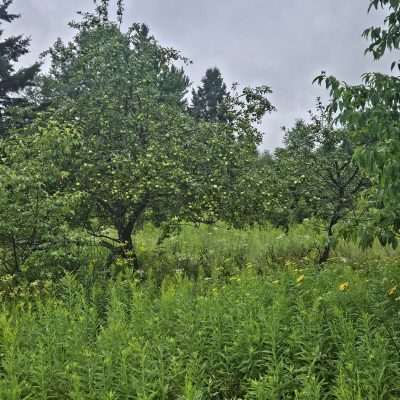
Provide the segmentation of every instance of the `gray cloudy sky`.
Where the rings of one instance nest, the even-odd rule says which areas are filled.
[[[296,119],[306,117],[308,109],[312,108],[317,96],[324,96],[326,90],[312,85],[313,78],[322,70],[350,82],[357,82],[362,73],[373,70],[388,71],[390,64],[388,60],[375,64],[369,56],[362,55],[367,43],[360,36],[364,28],[381,22],[382,16],[375,13],[367,15],[368,0],[144,0],[125,0],[126,6],[125,23],[146,22],[162,45],[173,46],[194,62],[188,69],[188,73],[195,85],[199,82],[206,69],[212,66],[219,66],[227,83],[237,81],[244,85],[268,84],[275,93],[270,97],[279,111],[265,118],[263,126],[265,133],[263,148],[271,149],[279,145],[282,137],[281,126],[291,126]],[[75,11],[93,9],[93,0],[14,0],[13,10],[22,14],[22,18],[7,30],[11,33],[26,33],[32,37],[32,54],[25,58],[24,62],[29,62],[46,49],[59,37],[69,39],[73,33],[66,24],[76,17]]]

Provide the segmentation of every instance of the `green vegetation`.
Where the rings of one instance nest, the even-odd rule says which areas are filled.
[[[312,262],[315,233],[311,228],[301,224],[287,236],[277,229],[227,230],[222,227],[184,228],[180,235],[166,240],[162,254],[156,252],[157,229],[147,226],[138,239],[139,258],[148,269],[135,274],[123,265],[115,266],[125,270],[115,280],[103,281],[100,272],[93,269],[80,276],[68,274],[56,283],[51,279],[36,281],[17,287],[3,276],[2,297],[7,299],[0,311],[1,370],[0,397],[6,399],[38,398],[77,399],[210,399],[238,398],[247,399],[396,399],[400,394],[398,384],[400,373],[398,354],[398,304],[400,289],[399,253],[377,244],[361,257],[358,247],[341,242],[336,248],[333,260],[323,272],[317,271]]]
[[[348,129],[350,139],[355,146],[355,158],[357,162],[373,181],[374,185],[364,197],[364,217],[359,220],[361,227],[359,235],[366,245],[375,237],[379,237],[382,243],[390,243],[394,246],[398,246],[398,233],[400,226],[399,197],[400,189],[398,176],[399,166],[399,99],[400,77],[378,73],[367,73],[363,75],[363,84],[353,85],[342,83],[336,78],[332,76],[327,77],[324,71],[315,81],[324,82],[329,90],[331,95],[330,112],[336,115],[337,121]],[[383,27],[372,27],[365,30],[363,34],[371,42],[366,51],[376,59],[382,58],[386,53],[400,50],[400,33],[399,28],[400,2],[396,0],[371,0],[369,10],[382,8],[389,13],[385,18]],[[392,73],[395,68],[400,69],[400,64],[395,61],[391,65]]]
[[[162,46],[145,24],[133,23],[125,30],[123,0],[117,0],[116,21],[112,17],[110,0],[97,0],[93,13],[80,13],[80,20],[69,24],[76,34],[67,45],[59,40],[45,53],[50,69],[39,74],[39,63],[15,73],[15,63],[27,51],[29,40],[21,36],[0,42],[0,400],[213,399],[269,400],[288,399],[392,400],[400,398],[400,288],[399,127],[400,116],[399,77],[367,73],[362,85],[350,86],[324,74],[315,80],[326,85],[333,97],[326,107],[319,102],[309,121],[297,121],[292,129],[285,129],[284,147],[260,156],[257,150],[262,141],[261,121],[276,108],[270,103],[270,86],[227,88],[219,68],[208,68],[199,88],[193,90],[185,69],[188,61],[176,50]],[[364,34],[372,43],[367,50],[377,58],[400,47],[400,0],[372,0],[370,9],[381,7],[390,13],[384,22],[388,29],[370,28]],[[12,0],[1,0],[0,22],[12,22],[18,16],[8,13]]]
[[[225,122],[230,119],[226,109],[224,109],[226,100],[229,95],[220,71],[217,68],[207,69],[205,77],[202,80],[202,85],[196,90],[192,89],[192,100],[191,113],[197,118],[201,118],[210,121],[216,121]]]
[[[398,384],[400,373],[397,344],[399,331],[397,286],[400,282],[398,255],[388,252],[386,262],[384,249],[375,248],[376,263],[371,258],[367,264],[353,266],[338,259],[322,272],[296,261],[302,249],[297,249],[298,254],[290,253],[305,233],[302,227],[292,237],[279,239],[278,232],[228,232],[187,229],[180,239],[171,239],[167,253],[174,261],[175,268],[158,286],[154,276],[144,281],[128,272],[107,283],[81,283],[72,275],[66,275],[58,284],[34,282],[11,298],[7,306],[3,305],[0,320],[2,380],[0,386],[0,397],[6,399],[34,398],[81,399],[173,399],[241,398],[246,399],[396,399],[400,394]],[[257,261],[256,253],[262,254],[261,242],[269,238],[270,243],[284,241],[275,250],[283,256],[287,250],[286,263],[272,265],[264,271],[257,270],[263,263]],[[200,265],[202,255],[202,268],[196,280],[188,278],[190,263]],[[149,226],[140,243],[150,243],[154,234]],[[215,267],[208,272],[205,257],[209,257]]]
[[[20,113],[27,104],[26,98],[19,93],[27,88],[32,87],[34,83],[34,79],[40,68],[40,62],[29,67],[16,70],[16,63],[20,57],[28,53],[28,48],[30,43],[30,39],[21,35],[4,38],[0,43],[1,50],[0,55],[0,138],[8,134],[8,130],[14,125],[22,122],[21,117],[15,118],[12,113]],[[11,0],[3,0],[0,4],[0,25],[6,23],[10,23],[19,18],[20,16],[16,14],[11,14],[8,10],[13,1]],[[3,36],[4,31],[0,29],[0,37]]]

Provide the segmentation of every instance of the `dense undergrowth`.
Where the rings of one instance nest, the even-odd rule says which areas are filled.
[[[223,270],[226,275],[239,272],[247,263],[251,263],[258,272],[263,273],[278,269],[287,264],[294,263],[301,267],[310,266],[314,267],[319,258],[325,242],[325,234],[319,230],[315,222],[309,221],[299,225],[293,226],[286,235],[282,230],[271,227],[255,227],[247,229],[230,229],[223,225],[199,226],[201,227],[184,226],[179,234],[171,237],[158,246],[159,231],[150,225],[137,235],[137,243],[139,259],[144,273],[151,274],[153,278],[160,282],[167,276],[173,274],[177,271],[182,271],[187,277],[196,277],[201,270],[207,277],[216,268]],[[389,246],[383,247],[376,241],[372,247],[367,249],[361,249],[356,243],[339,239],[332,252],[330,262],[349,265],[356,269],[360,268],[364,269],[392,261],[400,256],[400,250],[394,250]],[[89,260],[93,260],[97,257],[91,253]]]
[[[395,399],[400,397],[400,324],[399,320],[400,264],[395,252],[377,246],[362,258],[354,244],[339,244],[333,261],[320,273],[312,263],[315,238],[305,226],[294,229],[288,236],[274,230],[226,231],[216,228],[185,228],[181,235],[164,242],[162,250],[155,248],[156,231],[146,228],[138,241],[143,272],[136,274],[125,271],[110,281],[87,275],[66,274],[59,282],[40,280],[21,286],[17,291],[6,291],[7,280],[3,279],[3,301],[0,314],[0,399],[219,399]]]
[[[135,278],[126,276],[105,285],[96,285],[89,290],[70,276],[44,294],[16,301],[2,308],[0,320],[1,363],[0,399],[9,399],[234,399],[395,399],[400,397],[399,330],[397,291],[396,285],[400,278],[398,266],[356,272],[342,265],[331,265],[329,269],[321,273],[293,268],[262,277],[249,265],[241,273],[227,278],[216,276],[190,281],[179,275],[164,281],[161,289],[149,283],[141,284]]]

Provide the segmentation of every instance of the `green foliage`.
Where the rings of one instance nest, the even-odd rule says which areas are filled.
[[[206,71],[206,75],[202,78],[201,85],[197,90],[192,89],[192,104],[190,110],[193,115],[198,118],[213,122],[228,122],[229,118],[226,107],[226,100],[229,94],[227,90],[226,85],[223,80],[221,73],[218,68],[211,68]]]
[[[99,244],[110,250],[109,265],[121,256],[138,268],[134,238],[145,219],[165,228],[165,237],[183,222],[202,223],[213,223],[218,220],[235,221],[233,216],[236,204],[246,201],[245,196],[236,197],[237,186],[242,185],[244,172],[251,167],[261,135],[255,125],[272,107],[266,97],[270,92],[269,87],[245,88],[241,94],[233,92],[226,104],[231,117],[230,123],[218,124],[194,119],[187,111],[184,98],[189,81],[182,69],[176,68],[175,63],[183,60],[175,50],[160,46],[145,25],[134,24],[124,33],[119,24],[108,19],[108,1],[102,1],[93,13],[84,14],[82,21],[70,24],[78,31],[72,42],[66,45],[59,41],[49,50],[51,65],[49,73],[40,77],[39,86],[32,101],[43,111],[35,116],[34,122],[24,129],[20,138],[11,137],[4,145],[7,167],[11,172],[24,171],[21,178],[40,186],[39,202],[49,228],[47,235],[54,236],[54,231],[65,230],[67,236],[82,235],[82,242],[91,236]],[[10,221],[15,228],[34,231],[36,219],[33,194],[31,199],[26,197],[24,206],[30,216]],[[59,204],[63,212],[49,222],[46,208],[53,203]],[[4,194],[4,204],[12,202],[12,190]]]
[[[61,268],[79,268],[79,264],[82,260],[76,259],[76,252],[72,247],[77,245],[85,239],[81,235],[74,237],[74,233],[68,229],[68,222],[72,217],[76,206],[80,201],[80,193],[61,194],[57,189],[58,183],[67,177],[49,161],[48,153],[52,152],[52,158],[61,153],[64,157],[73,156],[73,142],[67,128],[63,132],[68,143],[62,141],[59,130],[52,129],[51,135],[40,134],[24,138],[20,135],[8,137],[0,142],[0,218],[2,222],[0,226],[0,267],[1,273],[19,274],[24,273],[36,277],[43,273],[53,272],[57,273],[56,265],[59,264],[58,273],[62,272]]]
[[[278,398],[293,399],[393,399],[399,396],[398,385],[399,375],[397,341],[399,326],[396,309],[396,286],[399,282],[398,268],[375,269],[368,276],[340,265],[318,274],[311,270],[294,269],[265,276],[257,275],[251,266],[241,273],[230,277],[229,282],[206,278],[190,283],[179,274],[164,282],[160,291],[150,284],[141,287],[132,276],[126,276],[114,282],[85,288],[71,276],[65,277],[58,285],[35,297],[15,299],[3,305],[0,314],[1,375],[0,392],[2,399],[34,398],[83,399],[116,398],[166,398],[217,399],[229,398],[264,399]]]
[[[373,8],[378,11],[379,7],[389,9],[389,15],[384,18],[384,27],[370,27],[363,32],[363,36],[371,42],[370,46],[366,49],[366,53],[371,53],[375,59],[380,59],[387,51],[398,50],[399,48],[399,28],[400,2],[397,0],[370,0],[369,11]],[[396,61],[392,65],[392,70],[396,65]]]
[[[334,227],[340,222],[349,217],[351,212],[355,212],[358,198],[363,191],[368,187],[369,183],[353,160],[353,147],[346,130],[335,128],[332,120],[320,102],[317,110],[319,114],[311,114],[311,122],[298,121],[293,129],[285,130],[285,148],[276,150],[272,157],[262,168],[265,181],[268,186],[264,202],[267,219],[276,225],[288,229],[290,224],[302,222],[306,219],[315,218],[323,223],[327,236],[325,246],[321,254],[320,262],[326,261],[335,240]]]
[[[26,105],[26,101],[21,95],[21,91],[33,85],[35,76],[39,72],[40,64],[36,63],[29,67],[15,70],[15,64],[21,56],[25,55],[28,51],[30,39],[20,35],[6,38],[0,43],[0,138],[5,136],[11,126],[18,125],[17,121],[12,120],[12,111],[14,107],[19,106]],[[0,7],[0,24],[13,22],[19,15],[9,13],[8,9],[12,4],[14,0],[1,0]],[[3,36],[3,30],[0,30],[0,36]]]
[[[354,158],[371,179],[373,186],[371,190],[365,198],[363,204],[365,218],[359,220],[359,237],[363,245],[369,245],[376,236],[385,244],[389,243],[396,247],[400,224],[399,196],[400,182],[398,178],[399,162],[399,97],[400,81],[398,76],[387,75],[379,73],[368,73],[363,75],[363,83],[359,85],[350,85],[341,82],[333,76],[327,76],[324,72],[314,80],[321,84],[324,82],[331,95],[332,100],[328,111],[336,115],[338,123],[346,127],[355,146]],[[400,3],[396,0],[371,0],[369,9],[381,7],[389,12],[384,21],[384,27],[372,27],[364,31],[364,35],[371,43],[365,53],[371,53],[375,59],[380,59],[387,51],[398,50],[400,38],[398,21]],[[392,69],[397,64],[393,62]]]

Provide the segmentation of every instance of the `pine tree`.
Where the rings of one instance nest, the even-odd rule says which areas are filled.
[[[15,65],[18,61],[20,57],[28,53],[28,48],[30,43],[30,39],[21,35],[8,37],[0,41],[0,137],[5,136],[10,124],[10,118],[9,111],[11,107],[24,104],[25,100],[20,94],[22,90],[33,85],[34,79],[40,68],[40,64],[36,63],[29,67],[16,70]],[[14,0],[0,0],[0,26],[4,23],[11,23],[20,16],[16,14],[10,14],[8,10]],[[4,30],[0,28],[0,38],[3,34]]]
[[[206,120],[212,122],[227,122],[228,118],[224,104],[224,100],[228,95],[227,88],[223,80],[221,73],[217,67],[206,70],[206,75],[202,78],[202,83],[197,90],[192,90],[192,102],[191,113],[197,118]]]

